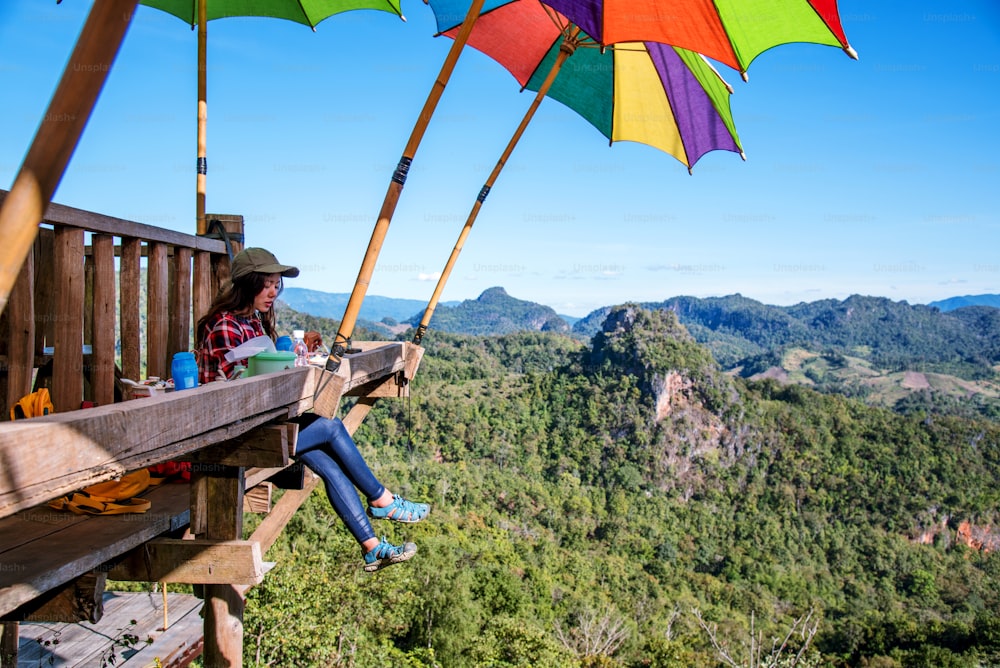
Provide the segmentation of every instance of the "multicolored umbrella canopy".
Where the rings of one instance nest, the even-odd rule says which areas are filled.
[[[310,26],[314,28],[322,21],[336,14],[352,10],[367,9],[387,11],[402,16],[399,0],[204,0],[208,20],[231,17],[266,17],[284,19]],[[140,0],[140,4],[162,10],[175,16],[193,26],[199,23],[199,0]]]
[[[702,55],[684,49],[654,42],[621,43],[603,47],[565,17],[534,0],[515,0],[479,18],[467,43],[495,59],[507,69],[523,87],[537,92],[534,100],[480,192],[448,260],[413,338],[419,345],[448,278],[481,207],[544,96],[553,97],[580,114],[611,141],[633,141],[653,146],[675,157],[690,169],[705,154],[716,149],[742,153],[729,105],[730,88]]]
[[[566,58],[547,91],[543,92],[577,112],[611,141],[632,141],[647,144],[666,152],[690,168],[710,150],[725,150],[742,153],[728,101],[732,90],[705,58],[692,51],[655,42],[625,42],[603,48],[582,29],[570,40],[573,24],[565,17],[534,0],[516,0],[480,17],[467,43],[494,59],[509,71],[523,88],[539,92],[563,49],[573,48],[572,57]]]
[[[853,58],[858,57],[849,44],[840,21],[836,0],[546,0],[546,4],[568,17],[602,45],[641,40],[660,42],[696,51],[745,74],[751,62],[764,51],[779,45],[793,43],[810,43],[841,47]]]

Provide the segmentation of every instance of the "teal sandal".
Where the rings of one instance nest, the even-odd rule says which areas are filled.
[[[405,561],[409,559],[416,554],[417,548],[413,542],[407,542],[399,546],[392,545],[383,537],[378,545],[364,555],[364,564],[363,569],[367,572],[375,572],[387,566]]]
[[[429,504],[412,502],[394,494],[392,503],[384,507],[374,507],[369,505],[367,512],[370,517],[377,519],[388,519],[403,523],[417,523],[426,517],[430,509]]]

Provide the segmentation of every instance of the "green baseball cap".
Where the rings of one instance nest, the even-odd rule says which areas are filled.
[[[300,274],[299,269],[293,266],[280,264],[272,253],[262,248],[251,247],[243,250],[234,257],[231,264],[231,279],[236,280],[253,273],[272,274],[276,273],[286,277],[294,278]]]

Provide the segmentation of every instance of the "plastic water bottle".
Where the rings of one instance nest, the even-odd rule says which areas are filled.
[[[293,337],[294,343],[292,349],[296,356],[295,361],[295,367],[308,366],[308,350],[304,340],[304,330],[293,330]]]
[[[194,388],[198,386],[198,368],[194,356],[192,352],[178,352],[173,356],[171,368],[175,391]]]

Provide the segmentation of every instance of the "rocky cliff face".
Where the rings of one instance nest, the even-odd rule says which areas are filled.
[[[646,422],[635,426],[637,432],[652,432],[654,441],[650,474],[661,489],[679,491],[684,498],[689,498],[706,484],[711,475],[705,473],[718,465],[729,467],[757,447],[749,436],[749,430],[739,422],[742,416],[742,400],[731,378],[723,374],[707,350],[696,342],[670,311],[650,311],[634,305],[613,308],[595,339],[590,358],[591,365],[612,379],[617,375],[630,375],[649,404],[648,412],[644,412]]]

